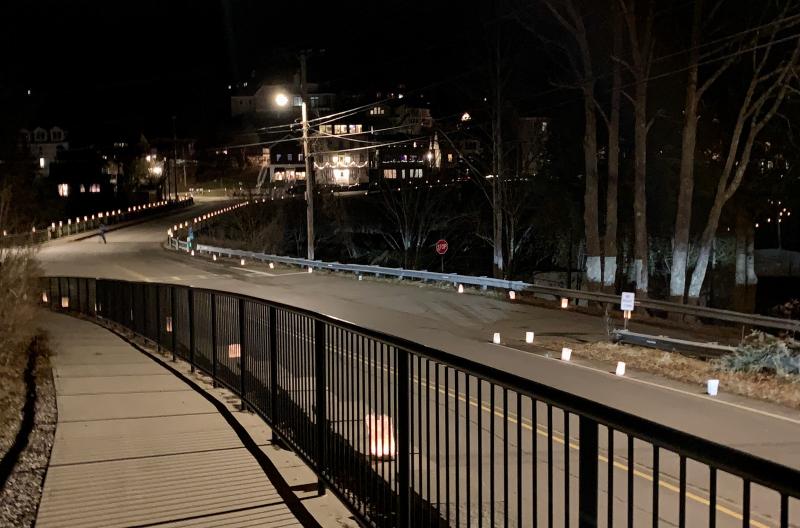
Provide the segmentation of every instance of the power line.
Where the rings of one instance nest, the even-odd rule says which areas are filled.
[[[357,147],[346,149],[341,149],[325,151],[316,151],[311,153],[312,155],[325,154],[336,154],[344,152],[352,152],[368,150],[389,146],[407,143],[415,141],[430,139],[428,136],[418,136],[402,140],[380,143],[380,144],[361,147]]]

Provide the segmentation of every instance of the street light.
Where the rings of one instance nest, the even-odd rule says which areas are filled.
[[[307,116],[307,107],[305,99],[305,93],[303,93],[301,105],[302,138],[303,140],[303,154],[305,167],[306,187],[307,215],[307,258],[314,261],[314,234],[313,197],[314,177],[311,171],[308,134],[309,126]],[[289,103],[289,99],[287,95],[283,93],[278,93],[275,97],[275,103],[279,106],[284,107]]]

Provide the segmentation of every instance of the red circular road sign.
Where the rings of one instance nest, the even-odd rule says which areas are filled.
[[[441,239],[436,242],[435,249],[438,255],[443,255],[447,252],[448,248],[448,243],[445,239]]]

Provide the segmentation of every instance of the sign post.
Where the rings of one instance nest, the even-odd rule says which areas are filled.
[[[441,258],[441,272],[444,273],[443,262],[443,258],[449,247],[448,243],[445,239],[441,239],[436,242],[435,247],[436,252]]]
[[[631,313],[635,307],[635,294],[632,292],[622,292],[621,297],[620,304],[620,308],[624,313],[624,327],[627,331],[628,320],[630,319]]]

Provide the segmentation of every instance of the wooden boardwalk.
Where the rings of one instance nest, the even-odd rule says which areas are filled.
[[[187,384],[112,333],[92,323],[62,315],[42,313],[43,327],[49,331],[58,407],[56,435],[37,520],[38,528],[60,527],[177,526],[282,527],[302,526],[259,464],[216,408]]]

